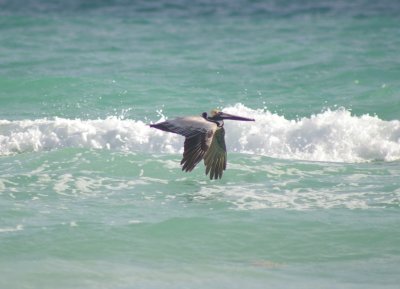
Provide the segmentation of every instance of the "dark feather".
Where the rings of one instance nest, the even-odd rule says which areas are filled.
[[[208,137],[209,133],[200,133],[194,136],[186,138],[184,144],[184,151],[182,161],[181,159],[182,170],[188,172],[192,171],[197,164],[203,159],[204,155],[208,149],[209,145]]]
[[[222,177],[223,172],[226,168],[226,160],[227,158],[226,147],[224,139],[225,131],[221,126],[214,134],[211,144],[209,148],[204,157],[204,162],[206,166],[206,175],[210,174],[210,179],[217,179]]]

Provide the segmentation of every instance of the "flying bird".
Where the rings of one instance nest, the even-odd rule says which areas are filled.
[[[200,116],[179,117],[174,119],[150,125],[151,127],[185,136],[183,157],[181,161],[182,170],[188,172],[192,171],[199,162],[203,159],[206,167],[206,175],[210,174],[210,179],[220,179],[224,170],[226,169],[227,159],[225,140],[224,120],[251,121],[255,121],[254,119],[237,116],[225,113],[214,108],[209,115],[205,112]]]

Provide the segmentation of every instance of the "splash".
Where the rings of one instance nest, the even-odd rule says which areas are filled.
[[[252,110],[240,104],[226,108],[226,112],[242,115],[252,115],[256,120],[255,126],[247,127],[242,123],[230,123],[226,122],[227,142],[232,150],[279,158],[315,161],[344,162],[391,161],[400,160],[400,120],[384,121],[375,116],[365,115],[359,116],[353,116],[350,111],[343,108],[325,111],[307,118],[303,118],[296,120],[288,120],[282,116],[261,110]]]
[[[225,121],[226,135],[226,140],[228,151],[261,155],[276,158],[316,161],[341,162],[395,161],[400,159],[400,120],[385,121],[371,115],[354,116],[347,109],[328,110],[318,114],[296,120],[289,120],[283,116],[260,109],[256,111],[240,104],[222,109],[229,113],[252,117],[256,119],[254,123]],[[115,117],[93,120],[56,118],[52,119],[23,120],[17,121],[0,120],[0,156],[26,152],[44,151],[69,147],[86,148],[155,153],[182,153],[183,137],[153,129],[143,122],[130,119],[123,119]]]

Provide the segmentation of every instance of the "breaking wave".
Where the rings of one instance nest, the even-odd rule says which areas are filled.
[[[344,162],[392,161],[400,160],[400,120],[386,121],[370,115],[355,116],[347,109],[328,110],[312,116],[294,120],[287,119],[283,116],[262,109],[254,110],[240,104],[222,109],[229,113],[252,117],[256,119],[254,123],[225,121],[227,147],[229,151],[262,155],[277,158],[315,161]],[[69,147],[80,148],[108,149],[112,150],[155,153],[182,153],[183,137],[153,129],[142,121],[112,117],[94,120],[66,119],[57,117],[53,119],[22,120],[16,121],[0,120],[0,155],[2,156],[25,152],[43,151]]]

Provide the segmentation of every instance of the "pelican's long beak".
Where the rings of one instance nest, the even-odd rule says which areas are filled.
[[[223,119],[235,120],[240,121],[255,121],[255,119],[232,115],[227,113],[222,112],[218,115]]]

